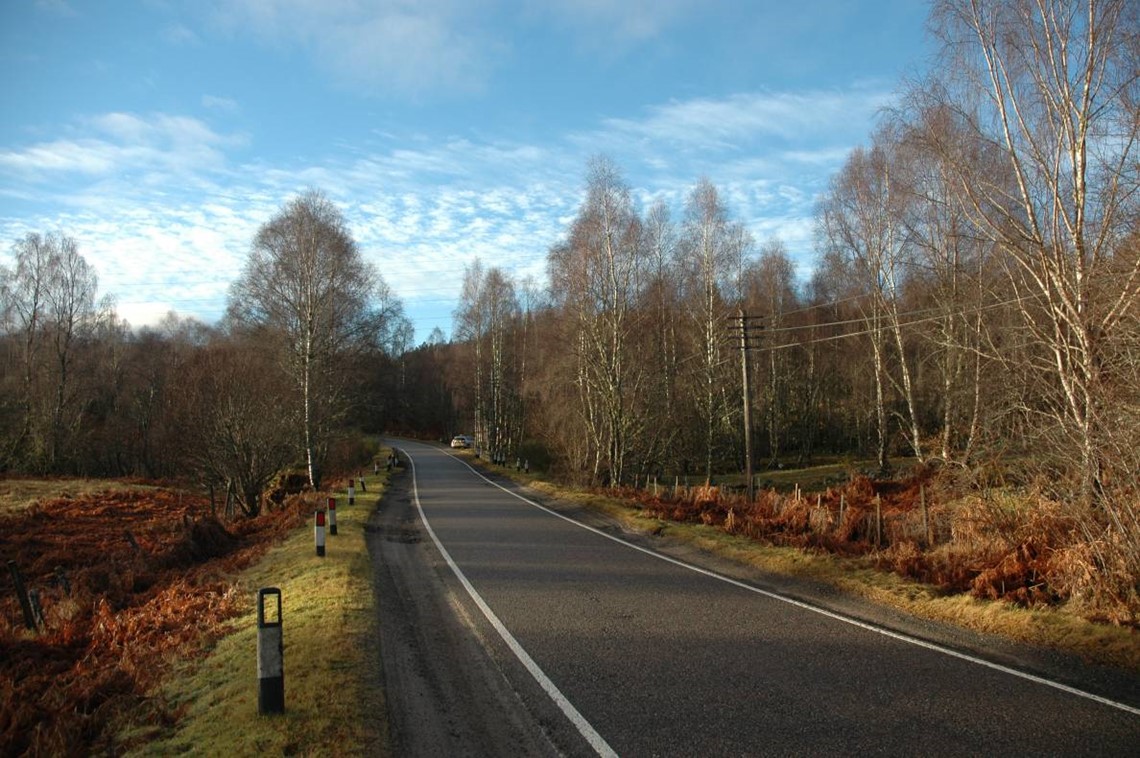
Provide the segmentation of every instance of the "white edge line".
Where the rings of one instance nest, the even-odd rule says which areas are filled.
[[[600,756],[617,758],[617,754],[605,740],[570,702],[542,670],[486,603],[452,558],[437,536],[426,517],[418,496],[418,487],[415,464],[412,456],[405,448],[404,453],[411,464],[413,481],[413,496],[421,519],[434,544],[471,598],[510,649],[528,671],[596,752]]]
[[[727,577],[629,542],[571,518],[525,497],[495,482],[454,454],[447,452],[449,456],[461,463],[485,481],[512,496],[551,515],[620,544],[658,559],[746,590],[881,635],[1058,690],[1139,716],[1140,709],[1120,702],[1061,683],[964,653],[902,633],[868,623]]]

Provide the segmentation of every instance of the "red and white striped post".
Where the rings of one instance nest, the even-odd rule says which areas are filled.
[[[328,523],[329,535],[333,536],[337,536],[336,505],[336,501],[335,497],[329,497],[327,501]]]
[[[325,511],[318,509],[315,513],[315,524],[314,529],[316,552],[317,557],[325,557]]]
[[[348,500],[348,505],[354,505],[355,491],[353,480],[350,480],[348,486],[347,490]]]

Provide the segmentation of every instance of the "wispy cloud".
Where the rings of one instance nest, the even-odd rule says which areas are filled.
[[[234,100],[230,98],[207,94],[202,96],[201,103],[204,108],[215,111],[226,113],[237,113],[240,109],[239,104]]]
[[[614,118],[603,121],[603,131],[617,137],[703,151],[732,149],[771,137],[799,143],[823,135],[832,135],[849,123],[854,133],[878,110],[891,101],[893,95],[886,89],[859,89],[838,91],[778,92],[743,93],[721,98],[700,98],[674,102],[650,108],[643,118]]]
[[[172,23],[165,27],[161,32],[161,36],[164,41],[172,45],[191,47],[201,44],[201,39],[198,34],[187,26],[181,23]]]
[[[707,97],[673,101],[646,109],[642,115],[603,119],[595,129],[567,136],[569,142],[584,151],[607,152],[640,176],[639,196],[645,205],[660,199],[678,210],[695,181],[704,176],[717,185],[732,216],[745,223],[759,241],[775,236],[781,238],[802,269],[808,269],[813,255],[812,220],[817,199],[852,148],[864,139],[877,113],[894,99],[888,88],[860,83],[847,89],[741,93],[719,98]]]
[[[253,34],[265,44],[305,50],[318,66],[329,71],[338,83],[375,92],[397,92],[419,96],[440,92],[468,92],[481,90],[502,46],[480,23],[482,9],[479,4],[457,3],[446,0],[381,0],[377,2],[314,0],[238,0],[215,5],[214,22],[232,34]]]
[[[543,21],[550,22],[576,30],[579,40],[579,46],[592,49],[608,48],[615,44],[630,45],[656,37],[689,13],[707,4],[709,0],[526,0],[524,5],[532,15]]]
[[[169,308],[214,319],[221,313],[229,283],[237,276],[255,232],[294,194],[309,187],[323,188],[340,207],[365,256],[374,263],[421,322],[421,332],[437,325],[449,329],[450,304],[458,294],[463,267],[477,256],[520,277],[543,278],[546,252],[564,233],[581,200],[586,158],[604,149],[624,168],[636,198],[644,207],[663,199],[679,215],[691,186],[704,175],[717,185],[732,217],[746,223],[758,240],[780,236],[803,271],[810,267],[812,219],[816,198],[886,97],[882,92],[857,88],[849,92],[759,93],[671,102],[645,111],[644,116],[601,120],[593,131],[567,134],[540,143],[453,137],[432,141],[390,132],[378,146],[331,152],[316,162],[288,164],[243,160],[247,137],[222,132],[208,120],[168,114],[105,113],[71,124],[62,137],[0,152],[0,195],[41,210],[16,216],[0,207],[0,234],[11,240],[30,230],[60,229],[76,238],[99,272],[105,290],[117,293],[126,317],[145,322]],[[814,120],[847,118],[852,145]],[[228,107],[225,98],[203,99],[203,105]]]
[[[159,179],[158,174],[186,174],[220,169],[225,164],[224,149],[244,144],[245,138],[239,135],[220,135],[199,119],[161,114],[143,116],[127,113],[107,113],[90,118],[75,127],[84,136],[37,143],[29,146],[0,152],[0,175],[8,174],[32,181],[44,181],[62,173],[76,173],[96,177],[120,176],[130,171],[143,171],[149,179]]]
[[[35,0],[35,6],[38,10],[63,17],[77,17],[80,13],[66,0]]]

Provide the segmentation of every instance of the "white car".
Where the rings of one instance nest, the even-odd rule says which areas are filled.
[[[450,447],[453,448],[470,448],[473,443],[473,438],[466,435],[457,435],[451,440]]]

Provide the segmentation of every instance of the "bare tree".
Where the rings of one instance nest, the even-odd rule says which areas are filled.
[[[515,332],[519,321],[519,306],[513,282],[497,266],[485,271],[477,258],[465,271],[460,303],[455,313],[457,337],[469,343],[472,350],[473,363],[468,374],[473,377],[475,434],[479,446],[491,451],[504,453],[517,449],[521,427],[521,381],[516,360]]]
[[[870,149],[856,148],[832,183],[831,189],[821,205],[819,219],[826,242],[844,261],[865,297],[861,300],[874,369],[878,444],[877,456],[880,470],[888,470],[888,384],[895,384],[905,402],[904,428],[916,458],[922,461],[923,455],[913,379],[905,347],[900,303],[910,255],[908,236],[904,221],[906,200],[895,175],[893,138],[887,131],[879,131]],[[893,346],[899,379],[891,371],[889,351]]]
[[[338,376],[337,362],[381,344],[391,313],[379,299],[387,291],[376,269],[363,260],[339,210],[321,193],[312,189],[289,202],[257,232],[241,277],[231,288],[229,315],[237,323],[249,325],[277,338],[300,397],[301,436],[311,486],[319,486],[321,465],[331,431],[346,409],[342,376]]]
[[[43,342],[42,331],[54,244],[38,234],[30,233],[12,246],[16,262],[15,269],[0,269],[0,293],[3,299],[3,312],[6,330],[19,340],[19,357],[21,368],[20,399],[15,410],[15,419],[5,447],[4,464],[8,467],[18,459],[31,430],[32,418],[32,406],[39,352]]]
[[[744,302],[749,315],[761,317],[770,349],[757,356],[764,364],[760,372],[754,371],[752,375],[762,379],[757,382],[762,400],[760,407],[765,423],[770,458],[774,464],[780,456],[785,431],[792,413],[793,378],[792,351],[780,348],[790,342],[790,324],[786,313],[798,307],[794,266],[781,240],[773,239],[765,243],[758,258],[745,266]],[[811,415],[807,408],[799,408],[800,416]],[[810,375],[802,383],[806,389],[810,385]]]
[[[625,463],[642,427],[631,400],[638,396],[645,375],[644,366],[631,355],[630,334],[634,327],[635,309],[644,274],[641,222],[632,205],[629,192],[616,167],[607,159],[594,159],[590,164],[586,197],[565,244],[555,246],[547,257],[552,296],[569,318],[568,347],[577,360],[576,382],[582,419],[592,440],[593,476],[597,480],[604,466],[608,480],[617,484],[623,480]]]
[[[76,357],[77,343],[91,333],[99,317],[95,299],[98,277],[79,252],[75,240],[65,235],[30,233],[14,245],[16,268],[4,276],[4,303],[14,330],[20,335],[23,382],[19,431],[12,436],[6,457],[10,460],[31,455],[44,470],[57,470],[67,449],[66,440],[78,427],[82,406],[78,401],[73,366]]]
[[[682,313],[680,277],[676,277],[677,249],[677,233],[666,205],[660,200],[649,209],[644,226],[645,239],[643,243],[647,258],[647,278],[642,306],[652,333],[644,336],[647,340],[645,358],[650,358],[653,368],[647,381],[647,390],[652,398],[649,410],[654,419],[648,424],[645,445],[646,465],[661,464],[668,458],[676,458],[675,443],[680,435],[678,385],[680,370],[680,321]]]
[[[727,316],[738,302],[738,291],[743,257],[753,242],[743,227],[729,221],[716,188],[707,180],[701,180],[691,192],[687,201],[685,221],[679,245],[680,267],[686,282],[685,301],[694,329],[693,351],[696,361],[694,396],[702,421],[704,436],[702,453],[706,478],[712,476],[714,460],[720,440],[735,438],[733,419],[739,394],[734,372],[724,350],[729,341]]]
[[[181,400],[176,418],[183,433],[180,446],[184,458],[205,484],[212,486],[217,482],[233,498],[244,515],[257,517],[262,505],[262,495],[268,485],[295,454],[295,416],[282,408],[279,399],[284,391],[279,382],[284,378],[268,350],[258,344],[216,341],[192,354],[175,380]]]
[[[955,181],[961,161],[992,163],[992,157],[981,154],[975,141],[972,145],[953,112],[943,107],[927,107],[921,102],[898,126],[902,136],[896,148],[899,154],[897,177],[901,190],[911,195],[902,221],[914,250],[915,280],[923,289],[922,298],[936,313],[923,331],[930,354],[925,356],[940,378],[935,402],[940,405],[941,427],[938,456],[945,462],[970,460],[980,428],[983,405],[983,370],[993,361],[984,354],[985,317],[995,289],[988,282],[991,245],[972,223]]]
[[[1140,75],[1137,35],[1139,6],[1127,0],[1089,0],[1079,3],[1062,0],[1009,0],[983,3],[978,0],[943,0],[936,5],[937,30],[945,43],[945,81],[934,93],[963,116],[978,142],[995,146],[1004,160],[1003,170],[979,172],[969,163],[959,164],[958,185],[976,224],[997,244],[1009,263],[1009,278],[1018,295],[1023,323],[1042,350],[1035,372],[1048,372],[1056,391],[1047,399],[1046,414],[1077,448],[1082,494],[1090,501],[1101,498],[1105,481],[1105,440],[1113,424],[1104,360],[1140,302],[1140,255],[1121,247],[1122,234],[1134,226],[1137,208]]]

